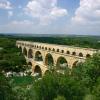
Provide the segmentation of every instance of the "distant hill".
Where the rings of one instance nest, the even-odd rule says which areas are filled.
[[[29,34],[31,33],[27,34],[26,33],[24,34],[20,33],[22,34],[18,33],[0,33],[0,35],[5,36],[5,35],[8,36],[12,36],[25,37],[95,37],[100,38],[100,36],[92,35],[81,35],[67,34]]]

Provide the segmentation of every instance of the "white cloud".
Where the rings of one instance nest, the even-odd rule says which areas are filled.
[[[0,9],[12,9],[11,3],[9,1],[5,0],[0,0]]]
[[[80,0],[80,5],[78,9],[76,10],[75,15],[72,19],[72,21],[79,23],[88,24],[86,23],[91,24],[96,24],[100,23],[100,0]]]
[[[19,26],[23,25],[27,26],[28,25],[32,25],[33,23],[32,22],[28,20],[18,21],[14,20],[16,21],[13,21],[9,24],[12,25],[18,25],[16,26],[20,25]]]
[[[0,25],[0,32],[5,33],[16,33],[14,32],[19,33],[26,33],[33,32],[33,30],[31,30],[35,28],[32,26],[35,24],[31,22],[33,21],[27,20],[22,20],[24,21],[18,20],[20,21],[16,20],[13,20],[15,21],[12,21],[6,24],[2,25]]]
[[[52,16],[59,17],[66,15],[67,13],[65,9],[54,7],[51,12],[50,14],[51,14]]]
[[[63,16],[67,15],[67,10],[62,8],[57,7],[57,0],[31,0],[31,2],[30,0],[26,6],[25,11],[26,14],[32,16],[33,18],[37,18],[39,20],[41,24],[47,24],[51,22],[51,21]]]
[[[63,26],[59,25],[60,26],[53,25],[55,26],[51,26],[47,25],[48,26],[41,25],[30,20],[22,20],[24,21],[19,20],[15,20],[13,21],[3,25],[0,25],[0,32],[3,33],[29,33],[33,34],[31,33],[36,34],[51,34],[58,33],[62,33],[62,30]]]
[[[13,11],[8,11],[8,17],[12,17],[13,15]]]

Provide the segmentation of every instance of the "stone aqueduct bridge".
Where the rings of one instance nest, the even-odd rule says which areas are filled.
[[[68,67],[70,68],[74,67],[80,62],[84,62],[86,58],[90,57],[95,53],[98,51],[96,49],[84,48],[69,46],[63,45],[59,45],[43,43],[36,42],[20,41],[16,41],[16,46],[22,50],[22,52],[24,55],[28,64],[30,64],[32,67],[32,71],[33,73],[37,72],[35,73],[41,73],[39,74],[43,75],[48,71],[49,71],[51,66],[54,66],[55,69],[59,71],[60,70],[66,68],[64,67]]]

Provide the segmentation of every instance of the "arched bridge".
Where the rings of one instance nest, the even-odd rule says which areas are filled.
[[[24,55],[28,64],[29,64],[33,67],[32,68],[33,73],[40,73],[40,75],[43,75],[52,68],[56,69],[57,71],[61,71],[68,67],[69,69],[70,67],[70,69],[74,67],[80,62],[84,62],[87,58],[92,56],[93,54],[97,52],[97,50],[96,49],[84,48],[69,46],[63,45],[59,45],[43,43],[35,42],[21,41],[17,41],[16,44],[17,47],[20,48],[21,48],[22,52]]]

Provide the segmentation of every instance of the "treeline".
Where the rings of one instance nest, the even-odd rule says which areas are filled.
[[[30,38],[21,38],[24,40],[32,41],[39,42],[48,43],[55,44],[64,45],[75,46],[88,48],[92,48],[99,49],[100,47],[100,39],[91,37],[32,37]]]
[[[100,49],[100,36],[96,37],[98,36],[90,36],[80,37],[82,36],[79,37],[75,36],[61,37],[24,37],[10,36],[4,36],[2,37],[6,37],[10,39],[12,39],[10,38],[17,40],[24,40],[36,42],[48,43],[55,44],[64,45],[75,46],[82,47],[91,48]]]

